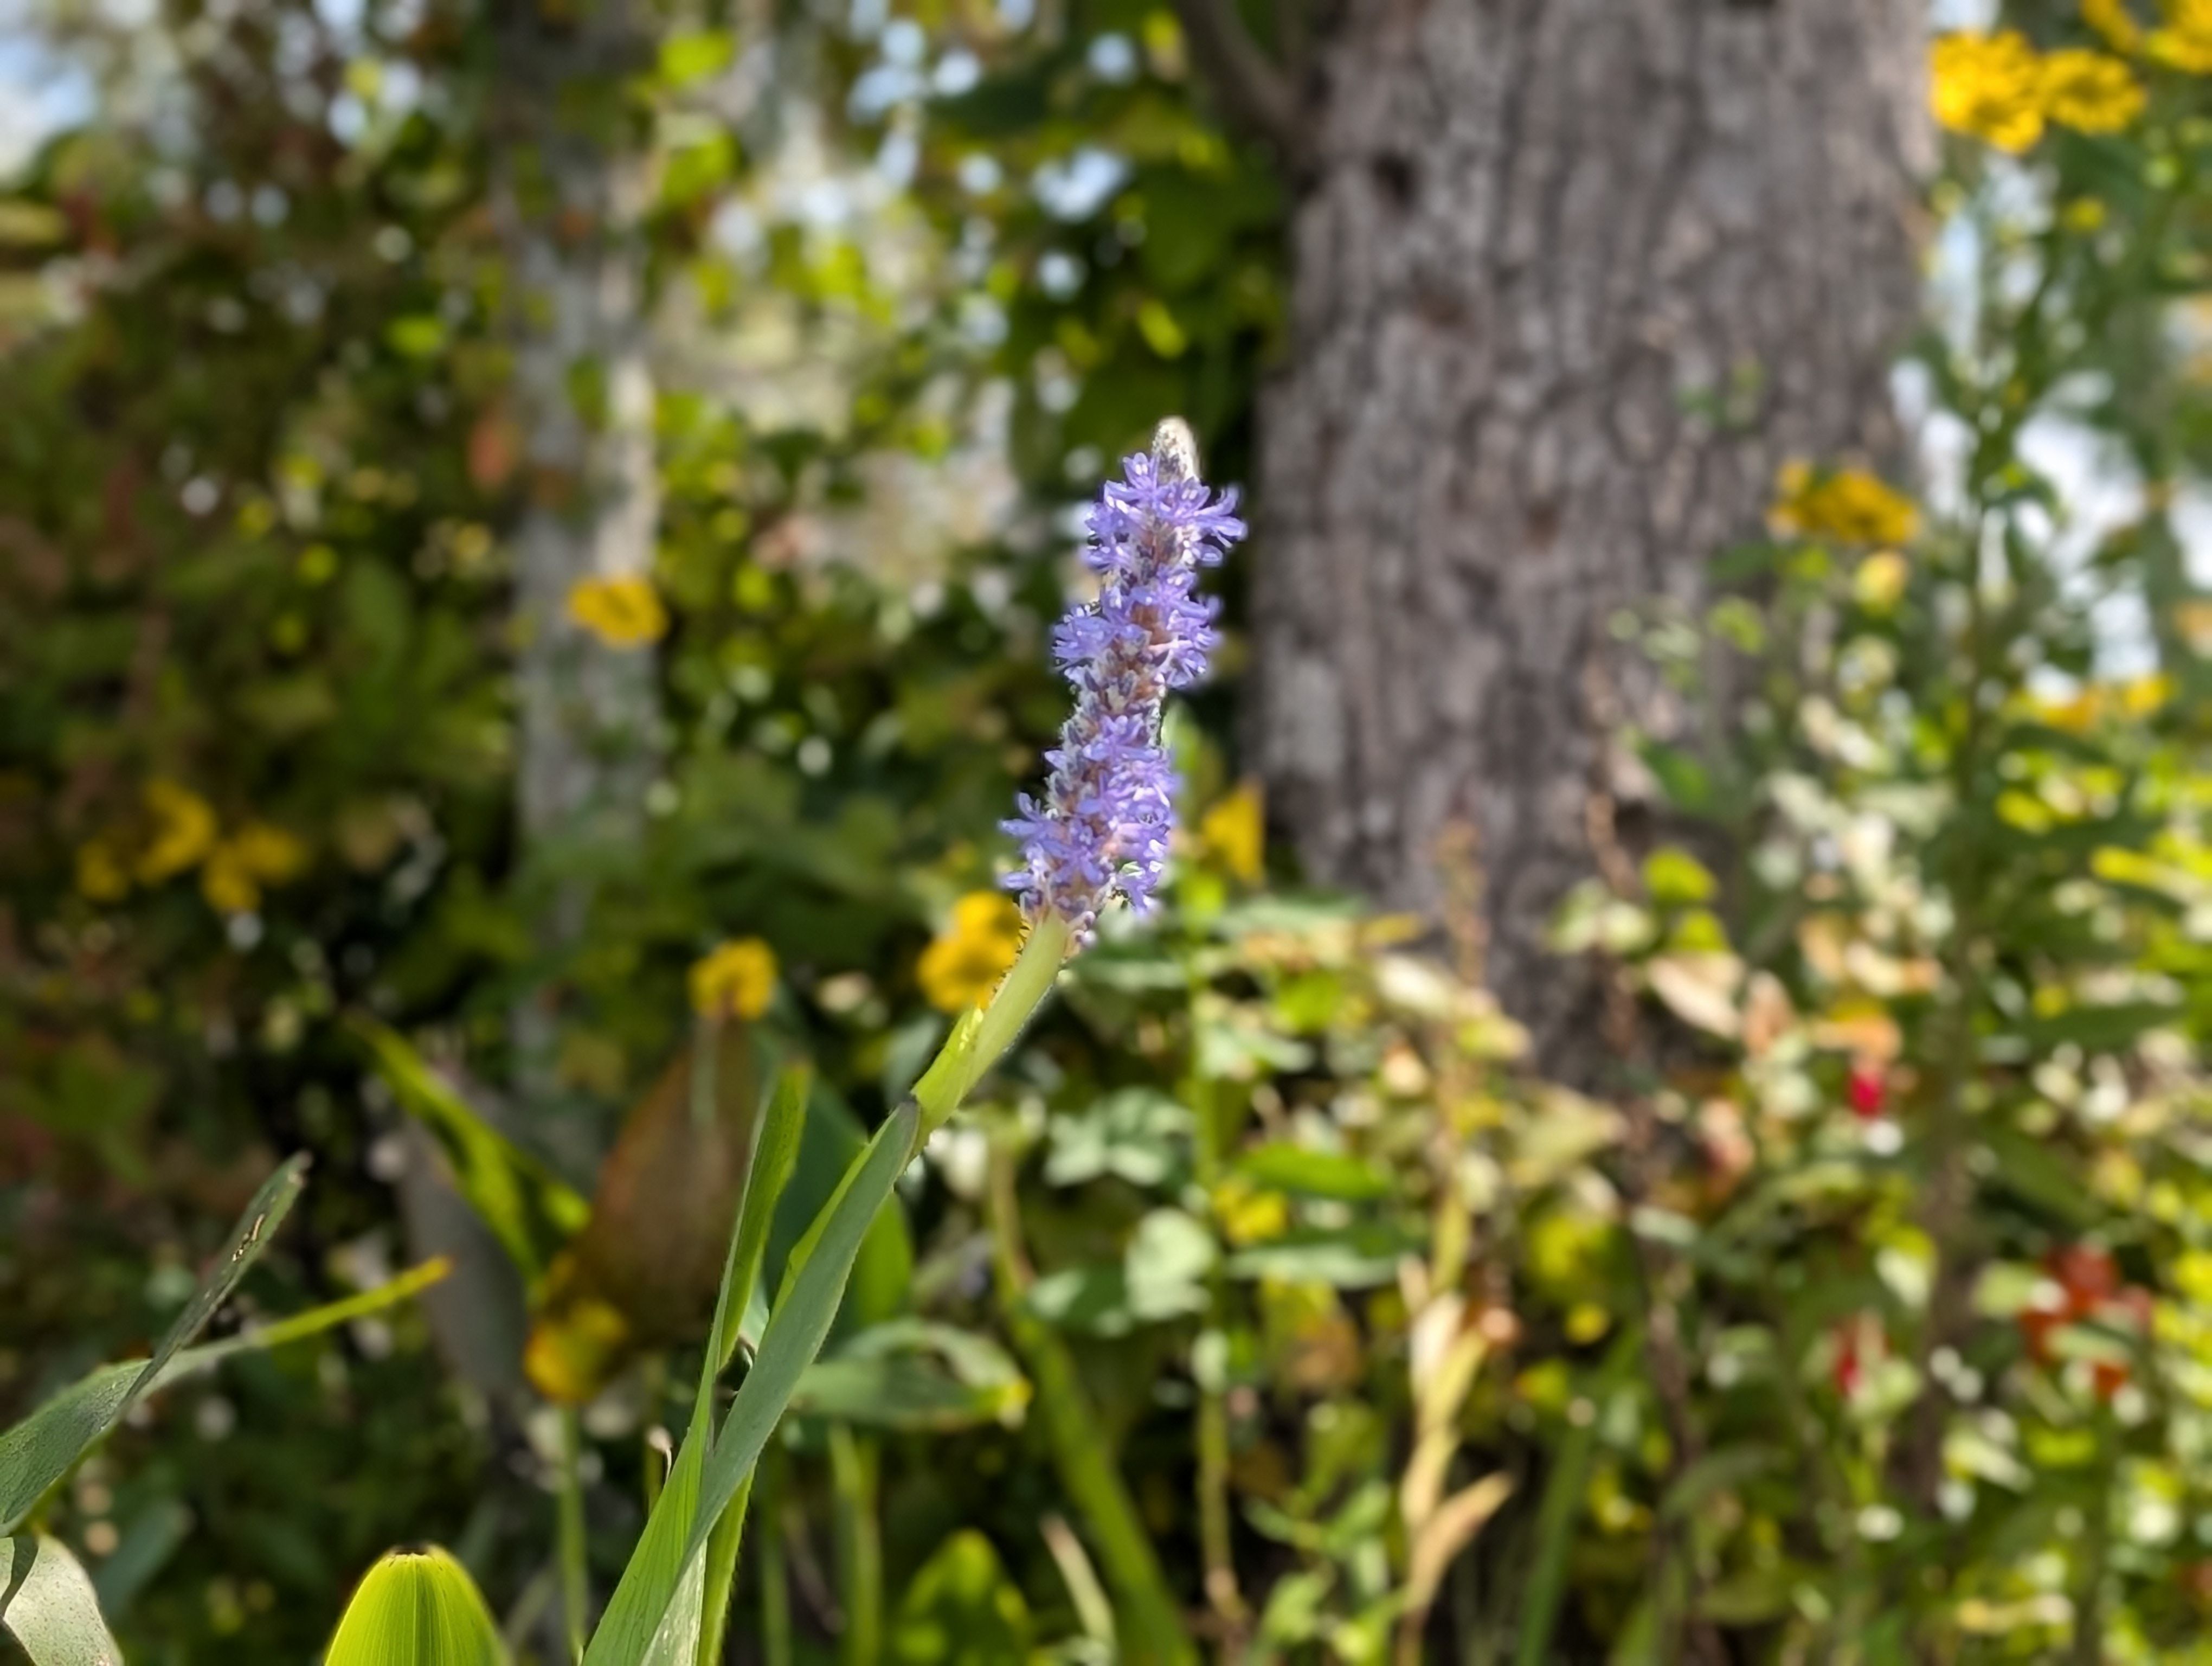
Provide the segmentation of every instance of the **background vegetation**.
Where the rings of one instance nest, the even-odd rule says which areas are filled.
[[[161,1391],[42,1504],[39,1523],[78,1553],[134,1660],[312,1659],[365,1568],[394,1542],[450,1545],[527,1659],[562,1656],[568,1604],[605,1600],[682,1426],[765,1061],[810,1059],[815,1098],[765,1287],[841,1168],[1014,952],[999,824],[1064,714],[1046,641],[1074,577],[1071,510],[1164,413],[1190,419],[1216,481],[1249,474],[1261,377],[1287,350],[1282,167],[1219,121],[1176,12],[1148,3],[661,7],[562,112],[647,181],[628,225],[649,297],[657,529],[648,569],[576,584],[559,622],[517,612],[519,527],[588,501],[592,483],[538,456],[522,365],[545,319],[514,256],[517,212],[571,251],[610,231],[529,204],[493,18],[422,0],[58,8],[40,38],[97,95],[0,197],[0,1401],[12,1414],[162,1331],[235,1213],[283,1154],[313,1153],[312,1186],[225,1323],[370,1289],[434,1254],[455,1269],[423,1298]],[[1471,830],[1438,853],[1452,904],[1423,921],[1300,888],[1239,762],[1247,574],[1227,572],[1224,672],[1175,715],[1188,823],[1167,907],[1106,929],[1029,1042],[905,1180],[757,1491],[726,1648],[732,1660],[2187,1660],[2212,1650],[2212,1189],[2201,1049],[2212,1019],[2203,296],[2212,246],[2212,9],[2090,2],[1934,40],[1929,320],[1898,376],[1916,458],[1805,458],[1776,480],[1768,527],[1711,555],[1711,594],[1616,614],[1673,719],[1621,731],[1659,809],[1621,832],[1594,800],[1591,877],[1560,903],[1554,948],[1595,969],[1607,998],[1567,1088],[1485,985],[1484,853]],[[650,680],[626,817],[532,825],[516,802],[532,632]],[[587,434],[619,425],[602,362],[576,355],[561,392]]]

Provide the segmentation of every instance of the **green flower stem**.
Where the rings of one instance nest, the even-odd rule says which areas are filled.
[[[1121,1614],[1117,1630],[1131,1666],[1195,1666],[1198,1657],[1183,1626],[1180,1610],[1124,1483],[1099,1437],[1098,1418],[1082,1387],[1076,1364],[1060,1337],[1026,1305],[1029,1275],[1019,1239],[1012,1154],[1003,1145],[994,1142],[988,1202],[997,1297],[1009,1334],[1029,1372],[1049,1453],[1066,1492],[1089,1529]]]
[[[986,1008],[963,1019],[912,1091],[922,1111],[919,1135],[923,1140],[950,1117],[969,1091],[1008,1049],[1050,989],[1073,946],[1066,922],[1049,917],[1033,927],[1015,962]]]

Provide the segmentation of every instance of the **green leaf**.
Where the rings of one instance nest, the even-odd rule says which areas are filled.
[[[1296,1233],[1240,1250],[1228,1259],[1225,1270],[1234,1278],[1326,1283],[1344,1289],[1377,1288],[1395,1281],[1401,1258],[1419,1245],[1408,1234],[1390,1227],[1376,1225]]]
[[[750,1164],[715,1315],[708,1354],[714,1376],[727,1367],[740,1339],[743,1325],[764,1265],[777,1207],[797,1166],[805,1126],[811,1072],[796,1067],[781,1073],[765,1113]],[[702,1396],[711,1390],[711,1380],[702,1383]]]
[[[671,87],[681,87],[722,72],[732,62],[736,46],[732,36],[726,33],[693,33],[672,35],[662,42],[659,51],[659,74]]]
[[[1280,1143],[1263,1146],[1247,1152],[1236,1162],[1237,1171],[1258,1185],[1297,1195],[1352,1201],[1372,1201],[1389,1195],[1391,1184],[1389,1177],[1365,1161],[1346,1154]]]
[[[122,1656],[101,1618],[93,1585],[82,1568],[64,1546],[51,1539],[25,1535],[0,1540],[0,1625],[13,1635],[32,1666],[121,1666]]]
[[[817,1360],[805,1371],[791,1404],[794,1412],[884,1430],[956,1430],[1000,1420],[1028,1400],[1028,1386],[1010,1356],[990,1338],[931,1322],[909,1318],[875,1326],[852,1339],[832,1357]]]
[[[483,1119],[398,1032],[372,1020],[356,1019],[353,1027],[370,1049],[376,1069],[406,1111],[428,1128],[452,1166],[457,1189],[495,1235],[527,1283],[535,1286],[555,1252],[585,1226],[591,1209],[587,1200]]]
[[[1071,1186],[1110,1175],[1141,1188],[1157,1187],[1187,1163],[1193,1119],[1190,1111],[1174,1097],[1156,1089],[1137,1087],[1110,1092],[1081,1115],[1056,1117],[1050,1127],[1050,1149],[1044,1165],[1044,1179],[1053,1186]]]
[[[12,1533],[50,1486],[64,1475],[82,1453],[106,1434],[160,1376],[175,1354],[196,1335],[262,1252],[302,1189],[308,1159],[302,1154],[286,1161],[260,1188],[240,1218],[214,1267],[147,1361],[105,1367],[48,1402],[28,1418],[0,1435],[0,1533]]]
[[[795,1168],[806,1120],[811,1072],[798,1066],[781,1073],[762,1121],[717,1304],[684,1456],[690,1456],[695,1446],[702,1461],[711,1438],[714,1381],[732,1358],[749,1317],[756,1310],[761,1274],[777,1206]],[[716,1524],[697,1573],[699,1590],[695,1602],[687,1589],[678,1591],[678,1611],[695,1607],[700,1619],[690,1663],[672,1655],[677,1666],[715,1666],[720,1662],[750,1483],[748,1480],[722,1520]],[[692,1505],[669,1514],[672,1535],[687,1521]],[[670,1635],[655,1646],[674,1649],[680,1639]]]
[[[832,1088],[817,1079],[809,1098],[794,1170],[778,1204],[769,1241],[768,1266],[777,1268],[774,1300],[789,1288],[804,1261],[807,1237],[868,1140],[866,1128]],[[837,1335],[856,1330],[895,1316],[904,1309],[912,1281],[914,1250],[902,1211],[886,1209],[869,1227],[835,1327]]]
[[[890,1640],[889,1658],[902,1666],[998,1666],[1028,1659],[1032,1645],[1032,1620],[1020,1591],[1008,1576],[989,1540],[973,1529],[953,1532],[915,1574],[901,1602]]]
[[[585,1654],[585,1666],[643,1666],[664,1624],[678,1611],[686,1586],[718,1523],[744,1486],[805,1372],[826,1340],[867,1232],[919,1143],[920,1107],[908,1099],[889,1118],[865,1149],[792,1257],[795,1268],[764,1331],[757,1356],[705,1462],[698,1500],[680,1558],[665,1554],[667,1540],[654,1532],[662,1519],[681,1523],[684,1511],[669,1509],[666,1492]]]
[[[392,1551],[374,1566],[356,1589],[325,1657],[324,1666],[501,1666],[507,1657],[496,1626],[468,1572],[447,1552],[434,1547],[423,1551]]]

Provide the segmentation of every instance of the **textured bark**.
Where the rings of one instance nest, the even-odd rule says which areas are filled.
[[[1258,489],[1255,750],[1278,814],[1316,876],[1433,914],[1443,896],[1437,842],[1457,821],[1478,827],[1492,916],[1492,977],[1556,1067],[1595,1031],[1593,973],[1542,952],[1542,927],[1566,890],[1595,868],[1589,833],[1593,793],[1632,803],[1637,784],[1607,735],[1620,716],[1664,723],[1656,693],[1605,629],[1617,607],[1662,596],[1695,600],[1711,556],[1757,527],[1786,458],[1890,453],[1896,440],[1886,372],[1916,309],[1915,179],[1924,161],[1922,0],[1343,0],[1316,38],[1292,228],[1293,307],[1290,367],[1263,397]]]

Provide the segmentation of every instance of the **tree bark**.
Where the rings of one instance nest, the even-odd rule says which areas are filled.
[[[640,227],[651,191],[651,167],[622,82],[650,62],[651,21],[635,0],[507,0],[495,32],[499,58],[494,101],[497,214],[513,306],[514,397],[527,505],[514,533],[519,717],[518,810],[524,871],[544,881],[562,850],[635,844],[660,750],[652,649],[608,646],[576,626],[566,611],[568,594],[580,581],[651,575],[659,509],[646,258]],[[517,1091],[537,1136],[567,1168],[587,1176],[605,1141],[599,1116],[562,1092],[554,1063],[557,1014],[542,1000],[522,1002],[513,1023]],[[580,937],[589,903],[588,887],[574,878],[546,885],[539,941],[556,958]]]
[[[1566,891],[1595,866],[1588,830],[1594,793],[1633,806],[1638,775],[1610,739],[1620,718],[1664,727],[1662,699],[1606,629],[1618,607],[1663,597],[1696,603],[1710,556],[1758,527],[1784,459],[1893,453],[1897,441],[1887,371],[1917,310],[1916,177],[1925,164],[1923,0],[1343,0],[1322,20],[1304,82],[1293,236],[1291,353],[1261,404],[1255,580],[1255,751],[1277,817],[1316,877],[1433,915],[1444,897],[1437,842],[1457,822],[1478,828],[1492,918],[1492,976],[1553,1067],[1588,1054],[1599,1000],[1594,971],[1544,952],[1543,927]]]

